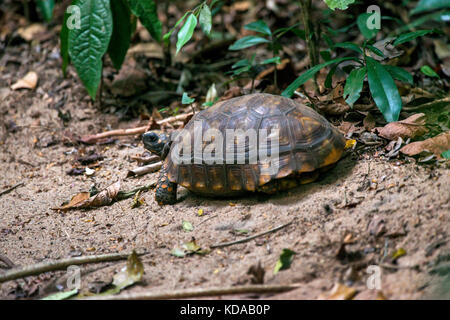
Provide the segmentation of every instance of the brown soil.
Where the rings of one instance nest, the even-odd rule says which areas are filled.
[[[0,252],[19,266],[75,256],[128,251],[142,247],[149,252],[142,257],[145,269],[144,281],[126,292],[153,291],[196,287],[227,286],[250,283],[248,269],[260,261],[266,272],[264,284],[302,284],[300,289],[269,297],[315,299],[328,292],[338,281],[358,290],[357,298],[371,298],[375,294],[366,288],[367,266],[382,264],[382,294],[389,299],[413,299],[430,297],[436,288],[429,273],[435,261],[449,255],[449,203],[450,185],[449,172],[445,165],[422,165],[399,159],[388,161],[377,156],[376,147],[361,154],[349,154],[319,181],[269,198],[252,195],[236,199],[211,199],[195,196],[184,190],[178,191],[182,200],[177,205],[160,207],[155,203],[152,191],[142,194],[146,202],[138,208],[131,209],[133,198],[92,210],[74,210],[63,213],[51,210],[81,191],[88,191],[94,184],[100,190],[122,178],[122,191],[153,182],[157,173],[137,178],[125,178],[128,170],[138,166],[130,157],[144,153],[143,145],[137,137],[121,138],[116,144],[88,146],[66,146],[63,142],[64,131],[82,135],[100,132],[109,128],[123,128],[137,126],[137,122],[120,121],[117,116],[100,112],[91,102],[72,69],[65,81],[59,69],[61,60],[52,57],[57,51],[56,44],[38,48],[26,44],[11,47],[0,61],[0,111],[1,117],[0,192],[20,182],[25,184],[0,197]],[[214,250],[204,256],[196,255],[179,258],[170,255],[171,250],[194,237],[203,248],[268,230],[290,221],[294,222],[284,229],[245,243]],[[55,284],[64,283],[64,272],[58,271],[43,276],[27,278],[29,282],[11,281],[1,284],[0,297],[18,297],[18,287],[30,289],[34,283],[41,288],[34,297],[40,297],[56,291]],[[105,157],[94,176],[71,176],[66,173],[82,149],[92,150]],[[94,280],[107,281],[125,265],[124,261],[83,266],[82,291]],[[39,74],[38,89],[12,91],[8,87],[32,69]],[[284,247],[297,252],[291,266],[275,275],[271,272]],[[65,127],[58,115],[56,106],[64,96],[66,100],[61,111],[70,111],[72,118]],[[392,265],[392,255],[401,247],[407,252]],[[180,227],[183,220],[191,222],[195,229],[188,233]],[[249,235],[234,235],[233,229],[247,229]],[[6,270],[6,266],[0,262],[0,273]],[[201,217],[198,213],[199,208],[205,212]],[[349,243],[342,249],[344,238]]]

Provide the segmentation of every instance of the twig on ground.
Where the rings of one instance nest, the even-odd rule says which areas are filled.
[[[200,222],[197,226],[199,226],[205,222],[209,220],[218,216],[217,214],[215,215],[214,215],[210,217],[209,217],[206,219]]]
[[[142,175],[160,170],[162,163],[160,160],[159,162],[150,164],[140,167],[133,169],[128,171],[127,176],[128,177],[133,176],[137,176]]]
[[[412,111],[420,109],[428,109],[442,104],[443,105],[448,105],[450,102],[450,96],[449,96],[442,99],[433,100],[433,101],[423,104],[415,106],[405,106],[401,109],[403,109],[407,111]]]
[[[6,272],[0,275],[0,283],[7,281],[34,275],[36,275],[47,272],[66,269],[69,265],[79,265],[91,263],[95,263],[120,260],[127,259],[130,254],[128,253],[125,254],[121,253],[115,253],[113,254],[108,254],[77,257],[70,258],[54,261],[38,263],[39,264],[25,266],[21,268],[17,269],[13,269]],[[138,255],[142,255],[146,253],[138,253]]]
[[[156,181],[154,181],[149,184],[145,186],[139,187],[129,191],[119,191],[119,192],[116,197],[116,200],[123,200],[129,198],[133,196],[138,192],[142,191],[146,191],[152,189],[156,186]]]
[[[0,262],[1,260],[4,264],[8,265],[6,266],[11,269],[11,268],[15,268],[16,266],[9,258],[2,254],[0,254]]]
[[[122,136],[142,134],[148,130],[148,125],[134,128],[122,129],[113,130],[92,135],[83,136],[79,140],[87,144],[92,144],[102,139],[109,138],[115,136]],[[183,120],[187,119],[193,115],[192,111],[191,113],[182,114],[164,119],[157,121],[157,124],[160,125]]]
[[[210,248],[217,248],[229,246],[236,244],[247,242],[261,236],[271,233],[275,232],[292,224],[294,220],[291,221],[291,222],[284,224],[264,232],[259,233],[255,235],[245,238],[234,241],[222,243],[210,246]]]
[[[275,293],[284,292],[299,288],[299,285],[251,285],[249,286],[240,286],[220,288],[222,287],[202,288],[186,289],[161,292],[145,292],[122,294],[118,295],[96,296],[84,298],[90,300],[150,300],[173,299],[183,299],[195,297],[201,297],[216,296],[238,294],[254,294]]]
[[[160,157],[156,155],[152,155],[152,156],[147,157],[131,156],[130,159],[133,160],[138,161],[138,163],[146,165],[144,164],[147,164],[154,163],[160,160]]]
[[[24,182],[19,182],[21,183],[18,183],[15,185],[5,190],[0,192],[0,196],[1,196],[8,193],[17,188],[24,185]]]

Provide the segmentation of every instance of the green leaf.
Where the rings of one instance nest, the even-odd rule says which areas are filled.
[[[294,251],[285,248],[280,255],[279,259],[276,264],[273,271],[273,274],[277,274],[280,270],[284,270],[289,268],[293,260],[293,258],[296,253]]]
[[[200,12],[199,21],[199,23],[201,27],[203,32],[207,35],[209,34],[211,30],[212,22],[211,12],[207,4],[205,2],[205,4]]]
[[[236,69],[231,73],[235,76],[236,76],[245,72],[247,72],[251,70],[251,66],[249,65],[247,66],[246,66]]]
[[[191,104],[196,101],[195,100],[194,98],[190,98],[186,92],[184,92],[182,96],[182,104]]]
[[[264,21],[260,20],[253,22],[248,24],[243,27],[248,30],[253,31],[264,34],[264,35],[271,36],[272,34],[270,29]]]
[[[194,14],[191,13],[186,20],[186,21],[183,26],[178,33],[178,38],[176,46],[176,54],[180,51],[183,46],[190,40],[193,34],[195,28],[197,24],[197,19]]]
[[[178,26],[185,18],[189,13],[189,11],[188,11],[180,18],[172,29],[163,36],[163,41],[167,44],[170,38],[170,37],[175,30]]]
[[[414,40],[415,38],[423,36],[430,33],[434,32],[434,30],[417,30],[417,31],[406,33],[399,36],[397,38],[394,42],[393,45],[396,46],[401,44],[407,42]]]
[[[341,42],[343,43],[338,43],[334,44],[334,48],[342,48],[352,50],[361,54],[363,53],[360,47],[357,45],[353,43],[349,42]]]
[[[184,231],[188,232],[193,231],[194,227],[193,227],[192,223],[191,223],[188,221],[183,220],[182,223],[182,227]]]
[[[430,67],[427,65],[425,65],[420,68],[421,72],[430,77],[433,77],[440,78],[438,74]]]
[[[355,0],[325,0],[325,2],[331,10],[335,10],[337,8],[341,10],[345,10],[347,9],[349,4],[351,4],[355,2]]]
[[[388,65],[384,65],[384,68],[390,73],[393,78],[410,84],[413,84],[413,78],[411,74],[402,68],[395,66]]]
[[[402,107],[402,102],[397,88],[393,79],[387,70],[378,62],[372,58],[366,56],[367,70],[370,90],[373,98],[377,106],[383,115],[387,122],[397,121]]]
[[[331,59],[331,54],[329,50],[322,50],[324,51],[320,51],[320,56],[326,61],[332,60]]]
[[[343,97],[349,106],[353,107],[353,104],[357,101],[360,96],[360,93],[363,87],[364,81],[367,71],[366,66],[361,68],[352,70],[347,79],[345,84]]]
[[[450,8],[450,2],[447,0],[420,0],[416,7],[411,12],[412,15],[423,12],[428,11],[445,8]]]
[[[385,57],[384,53],[379,49],[375,47],[372,45],[366,45],[366,49],[367,48],[374,53],[379,56],[383,58]]]
[[[244,59],[240,60],[234,64],[233,64],[231,68],[234,69],[240,67],[246,66],[250,66],[251,64],[249,60],[247,59]]]
[[[377,32],[378,34],[379,29],[373,28],[375,29],[369,29],[367,25],[367,22],[369,18],[371,18],[372,15],[377,13],[362,13],[364,14],[359,15],[357,19],[357,24],[359,29],[363,35],[366,39],[371,39],[376,36]]]
[[[55,3],[54,0],[38,0],[36,3],[39,10],[42,14],[44,18],[47,22],[50,22],[53,16],[53,11]]]
[[[162,30],[162,25],[158,18],[157,11],[157,7],[154,0],[129,0],[130,7],[133,14],[138,17],[144,26],[149,32],[154,39],[159,42],[161,38]]]
[[[69,45],[69,30],[67,26],[67,21],[70,15],[69,13],[65,12],[63,18],[63,22],[60,34],[60,48],[62,60],[62,69],[64,77],[66,76],[66,70],[70,60],[68,47]]]
[[[450,159],[450,149],[448,149],[448,150],[441,153],[441,156],[446,159]]]
[[[69,33],[69,54],[80,78],[92,99],[95,99],[102,74],[102,56],[106,53],[112,33],[112,15],[109,0],[78,0],[74,3],[80,8],[81,18],[80,28],[71,29]]]
[[[233,44],[229,47],[229,50],[239,50],[263,43],[269,43],[270,41],[264,38],[256,36],[247,36],[238,40]]]
[[[262,65],[267,64],[273,63],[276,64],[280,64],[281,62],[281,60],[279,56],[271,58],[265,60],[261,62]]]
[[[291,97],[297,89],[298,88],[311,78],[321,69],[325,67],[334,63],[340,63],[344,61],[353,60],[359,61],[357,60],[359,59],[351,57],[347,57],[345,58],[339,58],[331,60],[315,66],[311,68],[302,74],[295,80],[283,91],[281,95],[285,97]]]
[[[73,296],[78,293],[78,289],[73,289],[73,290],[62,292],[55,293],[45,297],[40,300],[64,300],[69,298]]]
[[[113,63],[114,67],[118,70],[120,69],[125,58],[127,52],[130,45],[131,37],[131,30],[132,28],[130,19],[131,13],[128,3],[124,0],[111,0],[111,8],[113,19],[113,31],[111,39],[108,50],[108,53]]]
[[[324,84],[326,88],[331,88],[332,86],[332,78],[338,66],[339,65],[334,65],[330,70],[328,73],[325,81]]]

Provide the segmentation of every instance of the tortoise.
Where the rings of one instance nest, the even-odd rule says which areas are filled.
[[[346,142],[344,136],[323,117],[312,109],[291,99],[269,94],[258,93],[241,96],[220,102],[196,114],[188,123],[182,132],[173,137],[159,131],[150,131],[143,134],[142,138],[145,148],[161,157],[163,162],[155,192],[155,198],[159,205],[175,204],[178,184],[197,194],[208,196],[233,196],[248,192],[260,192],[271,194],[314,181],[320,173],[330,168],[341,158]],[[198,159],[194,150],[182,149],[190,143],[194,144],[195,132],[205,134],[209,128],[231,140],[230,144],[221,149],[220,144],[210,154],[215,157],[213,162],[209,159]],[[249,135],[240,140],[230,134],[228,129],[248,131],[250,129],[272,132],[278,132],[278,153],[267,147],[272,144],[272,140],[264,140],[258,135],[259,144],[253,144]],[[274,155],[274,161],[263,161],[259,158],[251,157],[251,151],[267,149],[266,155]],[[201,141],[201,147],[196,150],[204,151],[207,145],[206,141]],[[215,143],[220,140],[214,134],[209,141]],[[267,170],[270,162],[276,170]],[[202,126],[195,130],[195,123]],[[184,155],[184,162],[178,161]],[[227,155],[220,154],[222,149]],[[176,149],[178,159],[174,154]],[[239,163],[237,155],[241,156]],[[230,159],[225,158],[230,154]]]

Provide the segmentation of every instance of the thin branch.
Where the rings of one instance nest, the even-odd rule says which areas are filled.
[[[284,224],[269,230],[249,237],[234,241],[228,242],[223,243],[210,246],[210,248],[217,248],[229,246],[236,244],[247,242],[261,236],[271,233],[275,232],[288,226],[293,223],[294,220],[291,221],[291,222]]]
[[[112,254],[108,254],[87,256],[70,258],[54,261],[38,263],[39,264],[25,266],[21,268],[17,269],[13,269],[6,272],[0,275],[0,283],[7,281],[25,277],[39,274],[51,271],[62,270],[66,269],[69,265],[79,265],[91,263],[96,263],[110,261],[115,261],[120,260],[127,259],[130,254],[128,253],[125,254],[121,253],[116,253]],[[140,253],[137,255],[142,255],[146,253]]]
[[[16,266],[9,258],[2,254],[0,254],[0,261],[1,261],[6,264],[8,268],[15,268]]]
[[[148,125],[144,126],[138,127],[135,128],[113,130],[92,135],[83,136],[80,140],[84,143],[89,144],[95,143],[99,140],[116,136],[124,136],[141,134],[145,133],[148,129]],[[185,113],[187,114],[182,114],[157,121],[157,124],[160,125],[173,122],[186,120],[194,114],[192,113]]]
[[[138,176],[158,171],[162,167],[162,163],[160,160],[159,162],[150,164],[133,169],[128,171],[127,176],[127,177],[134,176]]]
[[[150,291],[134,293],[122,294],[118,295],[98,296],[89,297],[84,299],[91,300],[151,300],[174,299],[183,299],[197,297],[219,296],[223,295],[242,294],[247,294],[254,293],[252,294],[275,293],[284,292],[299,288],[299,285],[252,285],[248,286],[222,287],[201,288],[185,289],[170,291],[156,292]]]
[[[0,196],[1,196],[8,193],[17,188],[24,185],[24,182],[19,182],[21,183],[18,183],[15,185],[5,190],[0,192]]]

